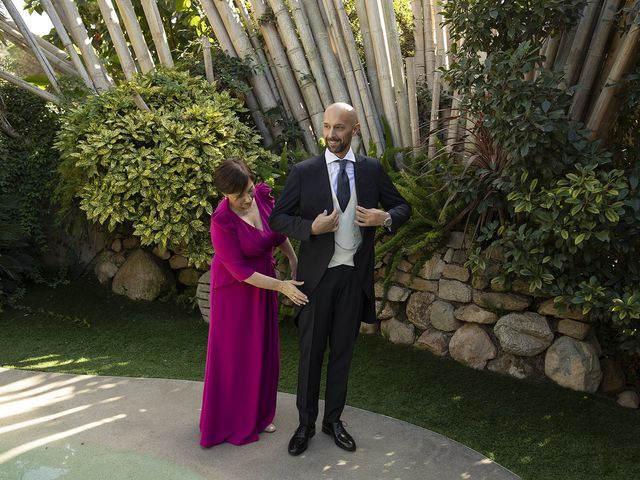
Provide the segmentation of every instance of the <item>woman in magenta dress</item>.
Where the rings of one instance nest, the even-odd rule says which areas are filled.
[[[237,158],[231,158],[224,161],[214,172],[215,187],[225,196],[211,216],[211,235],[214,251],[211,270],[210,322],[202,407],[200,422],[201,446],[210,447],[223,442],[239,445],[257,441],[262,431],[273,432],[279,370],[279,345],[277,307],[277,291],[281,292],[297,304],[307,303],[307,297],[295,287],[303,283],[292,280],[279,280],[275,278],[273,251],[278,246],[288,258],[292,273],[296,271],[297,258],[288,239],[270,230],[267,221],[274,204],[270,187],[263,183],[254,185],[255,177],[243,161]]]

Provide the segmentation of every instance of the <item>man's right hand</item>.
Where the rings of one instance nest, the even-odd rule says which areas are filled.
[[[314,235],[318,235],[331,232],[335,232],[338,228],[338,224],[339,218],[338,211],[335,207],[331,214],[327,214],[327,210],[326,209],[320,214],[316,217],[312,224],[311,229],[311,233]]]

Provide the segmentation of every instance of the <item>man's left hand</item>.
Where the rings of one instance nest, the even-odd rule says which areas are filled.
[[[368,209],[357,205],[356,210],[356,224],[361,227],[365,227],[374,226],[372,227],[382,226],[388,214],[383,210],[372,208]]]

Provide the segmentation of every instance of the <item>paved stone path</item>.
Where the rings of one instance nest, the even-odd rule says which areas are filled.
[[[277,433],[262,434],[259,442],[240,447],[226,444],[203,450],[198,446],[198,421],[203,383],[191,381],[74,375],[0,369],[0,480],[179,480],[330,479],[511,480],[519,477],[475,451],[438,434],[399,420],[350,407],[346,407],[343,417],[359,447],[354,454],[339,449],[330,438],[319,431],[311,441],[308,451],[299,457],[291,457],[286,451],[289,438],[297,424],[295,396],[283,393],[278,394]]]

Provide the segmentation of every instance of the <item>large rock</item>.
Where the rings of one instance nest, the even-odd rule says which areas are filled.
[[[154,256],[138,248],[131,253],[124,264],[118,271],[113,279],[112,290],[117,294],[125,295],[134,300],[154,300],[162,293],[166,291],[175,284],[175,280],[171,272],[156,263]]]
[[[475,324],[465,324],[455,332],[449,344],[449,351],[452,358],[473,368],[480,370],[484,368],[488,360],[495,358],[497,351],[495,346],[488,335],[483,328]]]
[[[600,359],[600,364],[603,375],[602,381],[598,390],[607,395],[614,395],[624,390],[626,383],[625,375],[622,367],[619,362],[611,358],[605,357]]]
[[[411,295],[407,303],[406,310],[407,319],[413,324],[421,330],[425,330],[429,323],[429,311],[431,305],[435,299],[435,295],[427,292],[416,292]]]
[[[435,254],[435,255],[425,262],[419,273],[419,276],[425,279],[432,280],[438,280],[441,276],[443,270],[445,266],[445,262],[444,262],[439,254]]]
[[[640,405],[640,398],[637,392],[628,390],[620,393],[617,398],[617,403],[622,406],[627,408],[638,409]]]
[[[396,271],[394,275],[394,281],[409,288],[413,290],[432,292],[438,292],[438,284],[436,281],[424,279],[418,276],[412,277],[410,273],[400,271]]]
[[[416,347],[428,350],[434,354],[440,356],[445,356],[448,352],[448,348],[451,337],[451,335],[434,328],[429,328],[421,334],[415,344]]]
[[[472,297],[472,290],[470,286],[456,280],[439,279],[439,284],[438,295],[441,299],[463,303],[470,302]]]
[[[558,318],[578,320],[584,320],[584,316],[580,308],[574,307],[565,307],[561,304],[556,304],[553,299],[549,299],[539,304],[538,313]]]
[[[174,254],[169,260],[169,263],[172,269],[177,270],[185,268],[188,266],[188,260],[187,258],[183,256],[178,254]]]
[[[591,344],[565,336],[561,336],[548,349],[545,356],[545,374],[555,382],[562,386],[579,391],[596,392],[602,378],[602,373],[596,350]]]
[[[415,329],[413,325],[404,323],[394,318],[393,319],[382,321],[380,325],[382,335],[391,342],[398,344],[413,344],[415,340]]]
[[[511,313],[500,318],[494,328],[494,332],[499,340],[502,347],[506,352],[522,356],[533,356],[538,354],[545,350],[553,342],[554,334],[549,325],[546,318],[536,313],[530,312],[523,313]]]
[[[409,296],[411,292],[408,288],[398,287],[400,286],[391,285],[387,293],[387,300],[395,302],[404,302]]]
[[[100,262],[95,265],[94,272],[98,280],[102,285],[110,281],[116,274],[118,270],[118,266],[110,261],[103,261],[105,262]]]
[[[383,302],[380,300],[375,300],[376,315],[378,320],[387,320],[395,316],[397,312],[397,308],[396,305],[389,302],[384,302],[384,307],[382,307]]]
[[[497,315],[474,304],[469,304],[459,308],[454,311],[454,315],[456,319],[467,322],[485,324],[494,324],[499,320]]]
[[[562,334],[575,338],[579,340],[584,340],[587,336],[590,330],[590,326],[582,322],[577,321],[568,319],[561,319],[558,323],[557,331]]]
[[[470,273],[468,268],[462,266],[450,264],[445,266],[443,270],[442,275],[444,278],[456,280],[463,282],[467,282],[470,277]]]
[[[521,295],[508,293],[490,292],[484,292],[477,290],[473,290],[473,301],[478,305],[485,308],[512,311],[520,311],[526,309],[531,303],[531,298]]]
[[[450,303],[438,300],[432,304],[430,311],[430,321],[431,325],[439,330],[447,332],[455,331],[464,324],[454,318],[454,307]]]
[[[113,250],[115,252],[120,252],[122,249],[122,240],[119,238],[115,238],[117,239],[114,239],[111,245],[111,250]]]
[[[505,353],[499,357],[488,362],[487,369],[494,372],[511,376],[520,379],[528,379],[536,377],[537,372],[535,368],[531,363],[529,359],[524,357],[520,357],[507,353]]]
[[[188,286],[196,286],[201,275],[201,273],[196,270],[192,268],[187,268],[179,270],[178,275],[178,281],[182,284]]]

